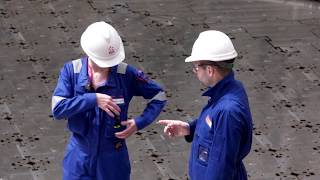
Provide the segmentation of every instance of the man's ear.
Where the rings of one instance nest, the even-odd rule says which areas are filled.
[[[207,66],[208,72],[210,76],[214,76],[213,75],[216,70],[215,67],[211,66]]]

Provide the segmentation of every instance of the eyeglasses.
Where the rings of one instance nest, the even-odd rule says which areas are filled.
[[[193,64],[192,70],[195,74],[196,73],[199,71],[199,67],[204,66],[215,65],[213,64]]]

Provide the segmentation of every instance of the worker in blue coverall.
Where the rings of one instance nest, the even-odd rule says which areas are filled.
[[[129,180],[131,169],[125,139],[134,133],[138,130],[142,129],[154,121],[162,110],[166,102],[166,97],[164,92],[158,84],[144,76],[143,72],[136,69],[132,66],[122,62],[126,58],[122,41],[116,30],[110,25],[104,22],[95,22],[87,27],[81,37],[81,46],[87,56],[80,59],[67,62],[62,69],[52,99],[52,111],[55,119],[67,118],[68,128],[72,133],[68,144],[63,162],[63,180]],[[127,120],[127,115],[129,103],[133,96],[141,96],[149,100],[146,107],[141,115],[132,119]]]
[[[191,55],[184,61],[193,63],[193,71],[196,75],[202,84],[209,88],[203,94],[203,96],[209,96],[208,102],[197,119],[191,122],[187,122],[179,120],[160,120],[158,123],[165,126],[164,133],[171,137],[185,136],[186,141],[192,142],[189,164],[189,175],[191,180],[246,180],[247,178],[245,167],[242,161],[250,151],[252,142],[252,120],[247,95],[242,84],[234,78],[234,72],[232,71],[233,63],[237,55],[233,45],[229,37],[225,34],[219,31],[210,30],[201,33],[193,46]]]

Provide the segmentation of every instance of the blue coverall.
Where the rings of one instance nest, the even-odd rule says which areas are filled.
[[[218,82],[215,86],[208,89],[202,96],[209,96],[210,98],[207,105],[203,109],[197,120],[189,122],[190,128],[190,135],[185,137],[188,142],[192,141],[192,145],[189,162],[189,175],[191,180],[247,180],[247,174],[242,160],[250,152],[252,141],[252,120],[247,96],[242,84],[238,81],[234,79],[234,73],[230,72],[225,78]]]
[[[127,127],[117,126],[117,122],[127,120],[127,115],[129,103],[133,96],[142,96],[149,101],[146,108],[140,116],[134,118],[138,129],[139,130],[153,122],[162,110],[166,102],[166,97],[164,91],[153,81],[145,77],[142,71],[139,71],[133,67],[124,63],[118,65],[110,68],[107,82],[102,86],[95,90],[90,87],[90,81],[88,75],[88,58],[86,57],[80,59],[71,61],[65,64],[61,70],[58,82],[53,94],[52,101],[52,111],[55,119],[67,118],[68,129],[72,132],[63,162],[63,180],[129,180],[131,171],[127,148],[124,140],[115,137],[116,132],[122,131]],[[107,113],[98,107],[95,93],[102,93],[111,96],[121,109],[120,117],[118,119],[110,117]]]

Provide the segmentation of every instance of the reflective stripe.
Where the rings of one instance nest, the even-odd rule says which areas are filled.
[[[126,73],[127,65],[129,64],[124,63],[120,63],[117,68],[117,73],[124,74]]]
[[[74,72],[75,73],[80,73],[80,72],[82,65],[81,59],[76,59],[78,60],[74,60],[72,61]]]
[[[116,99],[113,99],[113,102],[116,104],[124,104],[125,102],[124,103],[124,98],[120,98]]]
[[[52,99],[52,111],[54,108],[61,100],[66,99],[65,97],[57,96],[53,96]]]
[[[151,102],[152,100],[156,100],[163,101],[167,100],[166,95],[164,91],[161,91],[157,94],[151,99],[148,101]]]

